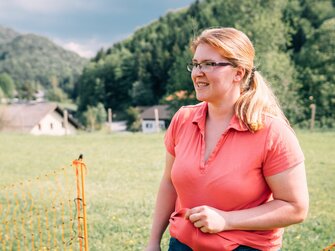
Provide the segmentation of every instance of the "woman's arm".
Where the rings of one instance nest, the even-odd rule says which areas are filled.
[[[308,210],[309,200],[306,177],[304,164],[303,163],[278,174],[271,176],[265,178],[273,194],[274,200],[254,208],[228,212],[205,206],[196,207],[189,210],[186,215],[195,226],[199,228],[204,232],[213,233],[229,230],[267,230],[282,227],[301,222],[306,218]]]
[[[160,244],[162,236],[168,225],[170,216],[175,208],[176,197],[177,197],[176,193],[171,180],[171,171],[174,160],[174,157],[168,152],[166,152],[166,165],[164,173],[161,181],[160,186],[157,197],[153,220],[152,228],[150,237],[148,245],[145,250],[148,251],[160,250]]]

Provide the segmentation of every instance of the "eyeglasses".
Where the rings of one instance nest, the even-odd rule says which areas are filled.
[[[187,70],[190,72],[191,72],[197,68],[201,71],[206,73],[211,72],[213,71],[215,67],[220,66],[227,66],[229,65],[234,66],[232,63],[228,62],[209,62],[209,61],[207,62],[197,63],[193,62],[188,64],[187,66]]]
[[[214,71],[214,68],[218,66],[227,66],[229,65],[234,66],[232,63],[228,62],[211,62],[210,61],[206,62],[198,63],[192,62],[187,65],[187,69],[190,73],[191,72],[197,68],[201,71],[206,73]]]

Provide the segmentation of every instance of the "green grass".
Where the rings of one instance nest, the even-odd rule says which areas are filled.
[[[0,134],[0,187],[12,183],[32,178],[70,164],[82,152],[88,168],[88,173],[86,177],[86,193],[90,250],[143,250],[149,235],[152,215],[156,194],[164,166],[164,153],[163,134],[119,134],[96,133],[73,136],[58,137]],[[309,217],[304,223],[287,228],[285,233],[283,250],[319,250],[335,242],[335,161],[334,156],[335,132],[318,132],[298,131],[298,136],[305,154],[310,196],[310,208]],[[167,250],[168,237],[166,233],[163,240],[163,250]]]
[[[310,133],[305,131],[299,132],[298,136],[306,158],[306,166],[310,198],[310,204],[309,215],[307,219],[304,223],[287,228],[284,238],[284,250],[319,250],[335,242],[335,191],[335,152],[334,148],[335,144],[335,132],[320,132]]]

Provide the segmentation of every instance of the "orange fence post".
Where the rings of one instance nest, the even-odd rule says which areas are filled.
[[[73,161],[72,163],[76,170],[77,195],[77,207],[78,229],[78,234],[80,251],[84,250],[83,249],[83,242],[84,240],[84,245],[85,251],[88,251],[88,241],[87,220],[86,208],[85,191],[85,175],[87,170],[85,164],[82,160],[82,155],[80,155],[78,159]],[[82,236],[82,227],[84,231],[84,236]],[[82,207],[81,209],[80,203],[80,199],[82,202]]]
[[[86,206],[85,193],[85,181],[84,168],[86,173],[86,166],[82,161],[81,164],[81,177],[82,191],[82,195],[83,213],[84,235],[85,247],[85,251],[88,251],[88,239],[87,222]]]
[[[334,251],[335,249],[335,243],[331,244],[331,245],[327,247],[322,249],[322,251]]]

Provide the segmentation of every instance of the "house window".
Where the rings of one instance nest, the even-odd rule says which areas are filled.
[[[61,122],[62,129],[63,128],[65,128],[65,126],[64,122]]]
[[[146,123],[146,128],[149,129],[153,127],[154,126],[150,123]]]
[[[41,125],[39,122],[38,126],[38,130],[42,131],[40,130],[42,130]]]
[[[53,130],[53,123],[50,123],[50,129]]]

